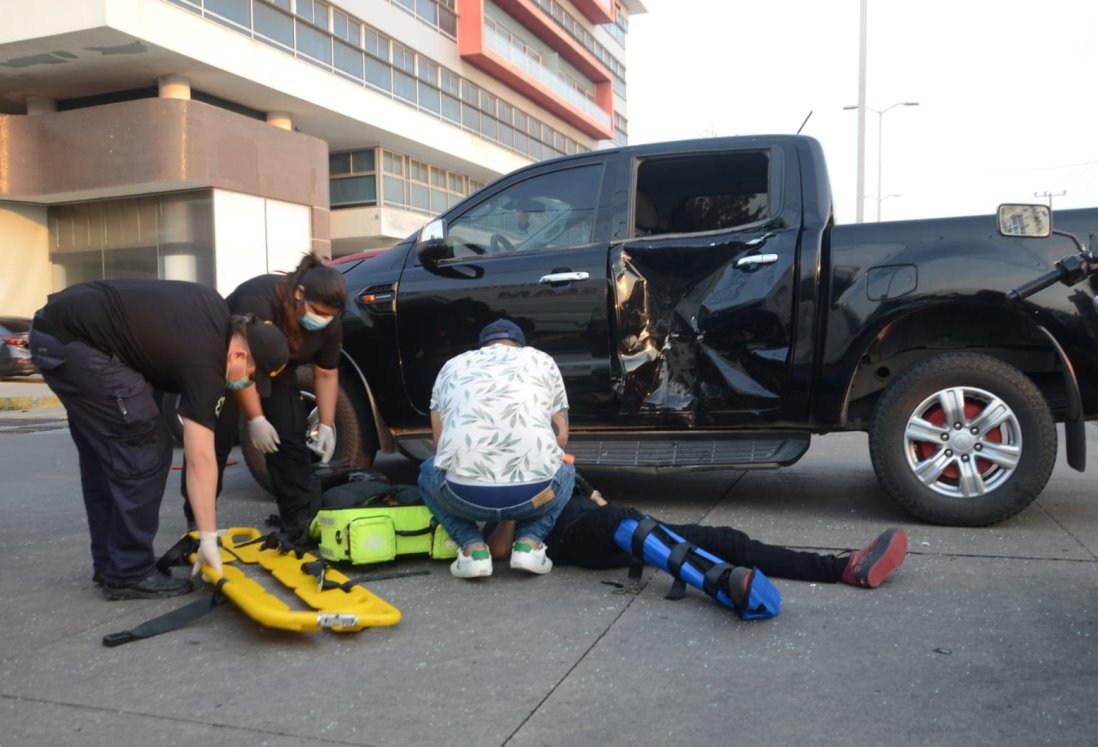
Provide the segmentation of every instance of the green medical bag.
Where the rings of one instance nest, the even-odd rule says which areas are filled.
[[[423,504],[331,509],[322,509],[316,516],[311,527],[311,534],[318,542],[319,554],[326,560],[360,565],[390,561],[400,555],[425,554],[435,559],[454,559],[457,555],[457,546]]]

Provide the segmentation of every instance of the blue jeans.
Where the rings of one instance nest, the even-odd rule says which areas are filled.
[[[572,495],[575,478],[575,469],[571,463],[563,463],[553,478],[550,485],[555,495],[551,500],[539,506],[534,506],[531,501],[503,509],[488,508],[467,502],[453,493],[446,483],[446,472],[434,466],[434,456],[421,465],[418,486],[421,497],[437,520],[441,523],[457,545],[462,548],[485,542],[484,537],[476,522],[516,520],[515,538],[528,538],[540,543],[544,541]]]

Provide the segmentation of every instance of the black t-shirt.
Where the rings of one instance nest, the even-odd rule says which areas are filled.
[[[75,337],[105,352],[116,356],[160,390],[181,394],[179,410],[183,416],[212,429],[225,391],[226,360],[230,333],[230,316],[227,304],[214,289],[192,282],[161,280],[105,280],[81,283],[50,295],[43,313],[50,324],[62,327]]]
[[[289,322],[284,318],[281,304],[276,291],[278,281],[285,279],[285,275],[269,274],[255,277],[239,285],[227,298],[229,308],[233,314],[254,314],[257,319],[274,323],[287,334],[288,339],[293,340],[292,329],[300,328],[300,343],[295,351],[291,341],[291,354],[286,368],[275,380],[284,383],[293,383],[293,370],[300,364],[311,363],[323,369],[335,369],[339,365],[342,336],[341,321],[338,315],[322,329],[313,331],[301,329],[295,318]]]

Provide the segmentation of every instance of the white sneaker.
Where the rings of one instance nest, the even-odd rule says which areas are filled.
[[[543,542],[539,549],[534,550],[529,542],[523,541],[518,541],[513,544],[510,560],[510,568],[541,575],[551,571],[553,564],[546,554],[546,546]]]
[[[492,575],[492,561],[488,548],[475,549],[470,555],[465,555],[463,551],[459,551],[457,558],[451,564],[450,571],[453,576],[460,578],[469,578],[486,577]]]

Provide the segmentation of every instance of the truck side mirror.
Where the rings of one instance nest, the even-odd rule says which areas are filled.
[[[1006,236],[1038,238],[1044,238],[1053,234],[1050,208],[1044,205],[1028,204],[1003,204],[998,207],[997,215],[999,233]]]
[[[446,221],[440,218],[427,223],[420,231],[415,248],[416,253],[423,264],[433,264],[449,256],[449,249],[446,239]]]

